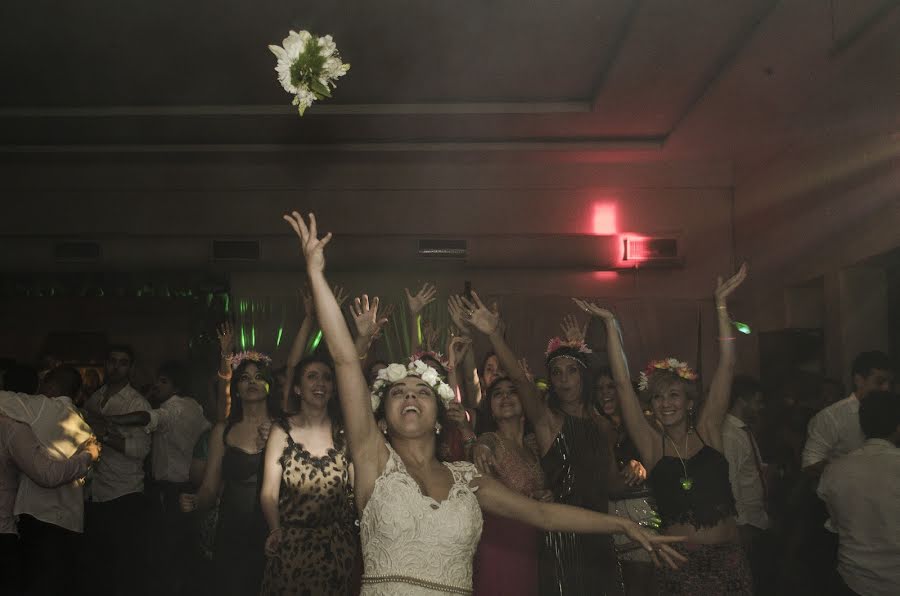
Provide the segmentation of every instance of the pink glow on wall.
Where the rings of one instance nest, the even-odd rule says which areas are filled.
[[[617,205],[613,202],[597,202],[593,204],[592,217],[592,226],[591,230],[594,235],[613,235],[618,233],[617,210]]]
[[[592,278],[597,281],[615,281],[619,274],[615,271],[594,271],[592,274]]]

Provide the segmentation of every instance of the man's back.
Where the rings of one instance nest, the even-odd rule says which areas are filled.
[[[838,568],[846,583],[859,594],[900,594],[900,450],[889,441],[881,439],[869,439],[862,448],[828,465],[819,484],[818,493],[828,506],[832,523],[838,530],[840,539]]]

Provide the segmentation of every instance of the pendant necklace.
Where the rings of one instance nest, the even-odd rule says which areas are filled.
[[[681,488],[685,491],[691,491],[693,484],[693,480],[688,474],[685,461],[673,440],[667,434],[666,436],[672,444],[681,463],[684,471],[684,475],[680,480]],[[691,430],[687,430],[685,437],[685,453],[687,453],[689,435]]]

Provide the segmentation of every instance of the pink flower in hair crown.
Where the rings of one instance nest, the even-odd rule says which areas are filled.
[[[558,337],[554,337],[549,342],[544,356],[548,356],[554,352],[562,348],[570,348],[584,354],[591,354],[592,350],[588,347],[584,341],[568,341]]]
[[[664,371],[673,373],[686,380],[695,381],[698,379],[698,375],[690,368],[686,362],[679,361],[675,358],[668,358],[659,360],[651,361],[645,369],[639,376],[639,388],[642,392],[647,389],[649,384],[649,376],[653,373],[659,371]]]
[[[230,364],[233,370],[238,368],[243,361],[248,361],[261,363],[266,366],[271,365],[272,361],[271,357],[263,353],[255,351],[245,351],[232,355],[230,358]]]
[[[441,364],[445,369],[449,369],[450,362],[444,355],[439,352],[424,350],[419,350],[410,357],[409,362],[411,364],[417,360],[421,360],[425,357],[428,357]]]

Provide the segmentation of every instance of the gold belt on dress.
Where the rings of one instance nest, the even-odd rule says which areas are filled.
[[[403,575],[365,575],[361,577],[362,584],[405,583],[437,591],[441,591],[454,594],[470,595],[474,592],[470,589],[455,586],[451,586],[439,583]]]

